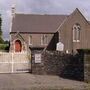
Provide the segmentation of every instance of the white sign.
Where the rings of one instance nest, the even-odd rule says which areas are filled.
[[[35,54],[35,63],[41,63],[41,54]]]
[[[59,51],[63,51],[64,49],[64,44],[60,42],[58,42],[56,46],[56,50]]]

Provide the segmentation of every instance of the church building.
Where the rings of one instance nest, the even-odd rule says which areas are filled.
[[[48,15],[30,14],[22,14],[16,13],[14,12],[14,8],[12,8],[12,19],[10,35],[10,52],[18,52],[20,53],[30,51],[33,49],[40,50],[56,50],[57,44],[59,42],[63,44],[63,51],[69,53],[76,52],[77,49],[89,49],[90,47],[89,38],[90,40],[90,23],[77,8],[69,15]]]

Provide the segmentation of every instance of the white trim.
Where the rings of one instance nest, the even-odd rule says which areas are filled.
[[[33,43],[31,39],[32,39],[32,35],[29,35],[29,45],[32,45]]]
[[[80,42],[80,40],[73,40],[73,42]]]
[[[76,32],[75,34],[76,31],[73,27],[73,42],[76,42],[75,36],[76,38]]]
[[[41,45],[45,45],[43,43],[43,34],[41,34]]]
[[[19,63],[20,64],[27,63],[28,65],[29,61],[27,62],[15,62],[11,61],[13,62],[0,62],[0,63],[5,64],[13,64],[11,63],[15,64],[14,63],[18,64]],[[12,66],[13,68],[13,65]]]
[[[29,72],[29,70],[28,69],[31,69],[31,67],[29,67],[29,64],[30,64],[30,66],[31,66],[31,64],[30,61],[27,56],[25,56],[26,60],[23,61],[22,58],[18,59],[18,54],[17,53],[12,53],[10,52],[10,53],[4,53],[4,52],[0,53],[0,55],[2,55],[2,60],[0,61],[0,64],[2,64],[3,69],[4,68],[4,65],[10,65],[9,69],[7,71],[2,71],[0,73],[20,73],[20,72]],[[15,67],[14,64],[26,64],[26,67],[24,68],[22,67],[22,68],[18,68],[18,67],[14,70],[14,67]],[[17,55],[17,57],[16,60],[14,60],[14,55]],[[25,69],[25,71],[21,70],[21,71],[17,70],[17,69]],[[27,55],[27,54],[21,54],[21,53],[19,55]],[[7,55],[9,55],[11,57],[7,58]],[[6,57],[5,57],[6,54]],[[18,61],[18,60],[20,60]],[[17,61],[16,60],[17,60]]]
[[[80,43],[80,30],[78,28],[77,33],[77,43],[79,41]]]
[[[45,37],[44,41],[45,39],[45,44],[43,45],[47,45],[48,43],[48,38],[47,34],[44,34],[44,39]]]
[[[73,40],[73,42],[77,42],[77,40]]]
[[[13,63],[14,65],[13,60],[13,52],[12,55],[12,61],[11,66],[12,64],[11,68],[12,66],[12,71],[11,71],[13,74]]]
[[[77,42],[80,42],[80,40],[77,40]]]
[[[73,42],[80,42],[80,29],[77,29],[81,27],[75,24],[74,26],[73,24]]]
[[[41,34],[41,45],[47,45],[48,43],[48,38],[47,34]],[[46,37],[47,35],[47,39]]]
[[[58,31],[68,18],[66,17],[63,21],[59,26],[56,31]]]
[[[22,41],[21,40],[17,38],[17,39],[16,38],[13,42],[14,48],[14,53],[22,53],[23,51],[23,46],[22,47],[21,52],[15,52],[15,41],[18,40],[20,40],[22,46],[23,44],[22,45]]]

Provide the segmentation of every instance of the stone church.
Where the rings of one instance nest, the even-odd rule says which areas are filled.
[[[69,15],[47,15],[29,14],[22,14],[16,13],[14,12],[14,8],[12,8],[12,19],[10,35],[10,52],[14,52],[18,53],[25,52],[29,51],[33,49],[40,50],[56,50],[57,44],[57,43],[61,42],[62,43],[64,47],[63,46],[63,51],[69,53],[76,52],[77,49],[89,49],[90,47],[89,38],[90,40],[90,24],[89,22],[77,8]]]

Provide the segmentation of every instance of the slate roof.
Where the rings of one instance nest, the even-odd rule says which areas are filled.
[[[90,24],[90,21],[87,22]]]
[[[33,14],[35,15],[31,14],[15,14],[15,17],[13,18],[12,27],[12,31],[10,32],[15,32],[30,33],[55,33],[58,28],[62,23],[64,20],[65,19],[69,16],[67,15],[37,15]]]

